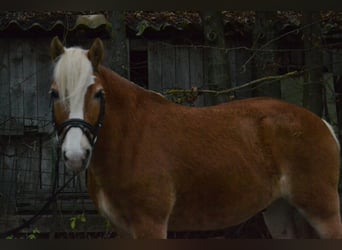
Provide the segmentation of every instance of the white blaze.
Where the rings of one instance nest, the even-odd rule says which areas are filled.
[[[91,63],[86,55],[87,51],[80,48],[65,48],[65,51],[57,63],[54,72],[54,77],[58,87],[61,99],[66,105],[66,107],[69,112],[69,119],[77,118],[78,119],[84,119],[84,100],[88,87],[94,83],[94,77]],[[62,147],[62,151],[67,160],[66,165],[72,168],[80,168],[86,158],[86,151],[91,150],[91,146],[80,128],[75,127],[69,130],[66,135]]]
[[[66,135],[62,146],[62,150],[65,151],[65,156],[71,161],[79,161],[83,160],[84,154],[84,150],[88,148],[88,143],[85,139],[82,130],[79,128],[71,128]],[[83,112],[78,113],[74,113],[70,112],[69,119],[77,118],[79,119],[83,119]]]

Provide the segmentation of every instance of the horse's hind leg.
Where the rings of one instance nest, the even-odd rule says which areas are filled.
[[[342,226],[340,212],[340,205],[339,196],[337,188],[338,184],[338,171],[331,171],[329,168],[329,164],[312,164],[311,165],[312,172],[299,171],[292,174],[293,178],[288,178],[287,187],[289,191],[287,195],[289,201],[310,224],[321,238],[342,239]],[[336,170],[339,166],[335,163],[334,165]],[[322,169],[328,169],[325,171],[318,171]],[[314,168],[320,168],[319,170]],[[315,175],[311,174],[316,173]]]
[[[297,210],[308,222],[315,230],[319,237],[333,239],[338,238],[342,239],[342,228],[340,212],[340,204],[338,191],[338,187],[340,171],[340,154],[334,140],[331,136],[324,135],[325,131],[318,131],[318,133],[310,133],[316,130],[312,128],[311,132],[306,132],[310,136],[301,138],[302,145],[296,143],[296,150],[293,154],[284,152],[286,158],[283,162],[281,168],[283,172],[280,182],[280,189],[282,194]],[[295,142],[299,143],[300,139]]]
[[[296,209],[283,199],[279,199],[273,203],[267,208],[263,214],[265,222],[269,231],[273,238],[280,239],[305,238],[317,238],[317,234],[315,234],[314,230],[307,222],[297,211]]]
[[[310,202],[310,204],[307,204],[304,202],[294,200],[293,203],[316,231],[321,238],[336,239],[342,239],[342,226],[339,205],[339,200],[337,191],[335,192],[332,191],[329,193],[322,194],[321,200],[314,199],[317,202]]]

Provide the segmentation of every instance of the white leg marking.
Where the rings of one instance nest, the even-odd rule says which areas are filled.
[[[105,194],[102,190],[100,190],[97,195],[99,211],[101,215],[107,219],[113,224],[118,227],[122,229],[125,229],[126,227],[126,223],[123,221],[115,210],[115,209],[110,203],[107,196]]]

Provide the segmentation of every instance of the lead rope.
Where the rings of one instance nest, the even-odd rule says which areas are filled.
[[[60,154],[60,149],[61,148],[57,147],[57,158],[55,164],[55,175],[53,187],[52,194],[48,199],[46,202],[38,212],[29,219],[22,224],[14,228],[4,232],[0,233],[0,238],[4,238],[12,235],[18,232],[23,229],[28,227],[36,222],[42,216],[44,211],[49,208],[50,205],[55,201],[57,196],[77,175],[74,175],[65,182],[64,185],[57,189],[58,179],[58,170],[61,152]]]

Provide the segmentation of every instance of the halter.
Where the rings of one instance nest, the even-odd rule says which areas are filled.
[[[96,124],[94,125],[91,124],[82,119],[75,118],[69,119],[64,122],[59,126],[56,126],[55,119],[54,105],[52,104],[52,116],[54,126],[57,133],[58,138],[58,143],[59,147],[61,146],[65,138],[68,131],[72,128],[80,128],[88,140],[89,144],[94,148],[95,145],[97,140],[97,135],[99,130],[102,126],[104,117],[105,107],[105,101],[104,96],[102,93],[100,96],[99,94],[100,104],[100,110],[98,118]],[[61,136],[63,133],[64,132],[64,136]]]

